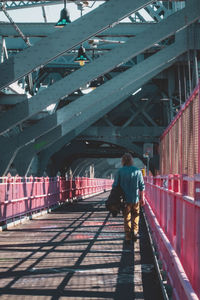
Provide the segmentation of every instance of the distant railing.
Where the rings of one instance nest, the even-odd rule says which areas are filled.
[[[60,177],[51,178],[49,177],[21,177],[18,176],[14,177],[0,177],[0,223],[2,224],[25,215],[29,215],[35,212],[55,206],[68,201],[72,201],[76,199],[85,198],[111,189],[113,181],[109,179],[78,177],[71,179],[67,179]]]
[[[173,287],[174,294],[173,299],[198,299],[194,292],[194,290],[200,299],[200,243],[200,176],[189,177],[181,175],[170,175],[166,176],[145,177],[146,191],[146,198],[148,203],[145,209],[155,239],[161,254],[161,258],[163,262],[164,268],[167,272],[170,283]],[[194,188],[194,197],[188,196],[188,187],[191,182],[193,182]],[[176,264],[177,260],[175,257],[179,258],[181,264]],[[163,238],[161,232],[163,232],[167,239]],[[184,271],[187,276],[183,277]],[[193,288],[190,289],[190,283]],[[184,270],[181,269],[183,265]]]

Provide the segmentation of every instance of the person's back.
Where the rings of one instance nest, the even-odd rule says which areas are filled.
[[[138,235],[139,225],[139,216],[140,204],[143,205],[145,204],[144,195],[144,191],[145,187],[143,178],[142,173],[139,169],[133,166],[133,161],[132,157],[130,153],[125,153],[122,158],[122,168],[119,169],[116,175],[114,180],[113,187],[120,186],[123,191],[124,195],[125,206],[124,211],[124,222],[125,236],[126,242],[130,242],[133,237],[135,241]]]
[[[142,174],[140,170],[134,166],[123,166],[123,167],[119,169],[116,180],[113,186],[115,186],[119,184],[123,191],[125,196],[124,200],[128,203],[137,203],[139,200],[139,191],[145,190],[144,189],[144,183]]]

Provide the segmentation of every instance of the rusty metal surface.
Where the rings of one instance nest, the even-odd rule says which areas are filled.
[[[156,274],[153,263],[153,259],[142,219],[140,226],[140,240],[127,246],[124,244],[123,219],[121,215],[114,218],[105,210],[104,202],[109,193],[105,193],[92,198],[75,203],[66,205],[59,209],[41,218],[33,220],[9,230],[0,233],[0,299],[37,299],[41,300],[56,299],[137,299],[162,299],[156,278]]]

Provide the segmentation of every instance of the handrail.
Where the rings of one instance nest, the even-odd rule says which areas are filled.
[[[177,255],[194,290],[200,299],[199,280],[200,276],[199,259],[200,259],[199,252],[200,220],[200,174],[191,177],[186,175],[174,174],[170,174],[166,176],[145,177],[145,192],[148,205],[144,208],[148,215],[148,220],[152,226],[152,231],[156,236],[156,243],[161,253],[162,259],[167,272],[168,272],[169,278],[174,278],[174,274],[177,272],[170,263],[166,248],[163,243],[162,239],[159,234],[159,228],[161,228],[166,236]],[[147,206],[149,205],[158,222],[156,226],[152,219],[152,215]],[[174,279],[169,283],[176,289],[176,285],[183,284],[180,282],[173,282]],[[179,299],[194,299],[192,298],[187,298],[183,295],[179,295]],[[184,288],[177,292],[184,292]],[[177,274],[177,281],[179,274]]]
[[[53,206],[62,204],[67,201],[72,201],[76,199],[85,198],[111,189],[113,181],[109,179],[95,178],[79,177],[66,179],[62,177],[18,177],[20,176],[12,177],[0,177],[0,224],[3,224],[15,218],[31,214],[40,210],[47,209]]]

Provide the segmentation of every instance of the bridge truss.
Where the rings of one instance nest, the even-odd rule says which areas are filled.
[[[40,176],[45,172],[49,175],[64,174],[71,168],[72,173],[78,170],[77,165],[82,161],[80,171],[81,176],[93,165],[97,173],[109,175],[109,170],[115,169],[115,162],[112,167],[110,158],[120,157],[126,151],[130,151],[136,157],[145,163],[149,160],[151,172],[155,172],[159,167],[158,145],[160,136],[184,103],[198,82],[199,74],[200,44],[199,20],[200,16],[200,4],[199,0],[179,1],[124,0],[122,5],[120,0],[108,0],[92,11],[93,1],[67,1],[75,4],[80,11],[91,8],[90,15],[86,14],[62,28],[55,28],[54,23],[47,23],[48,18],[41,23],[15,23],[14,18],[1,23],[0,30],[1,42],[0,91],[0,175],[15,172],[22,176],[29,174]],[[63,1],[10,1],[5,3],[1,2],[1,7],[9,15],[11,10],[34,7],[63,4]],[[80,45],[83,45],[89,62],[82,66],[75,62]],[[151,149],[150,153],[145,153],[146,149]]]

